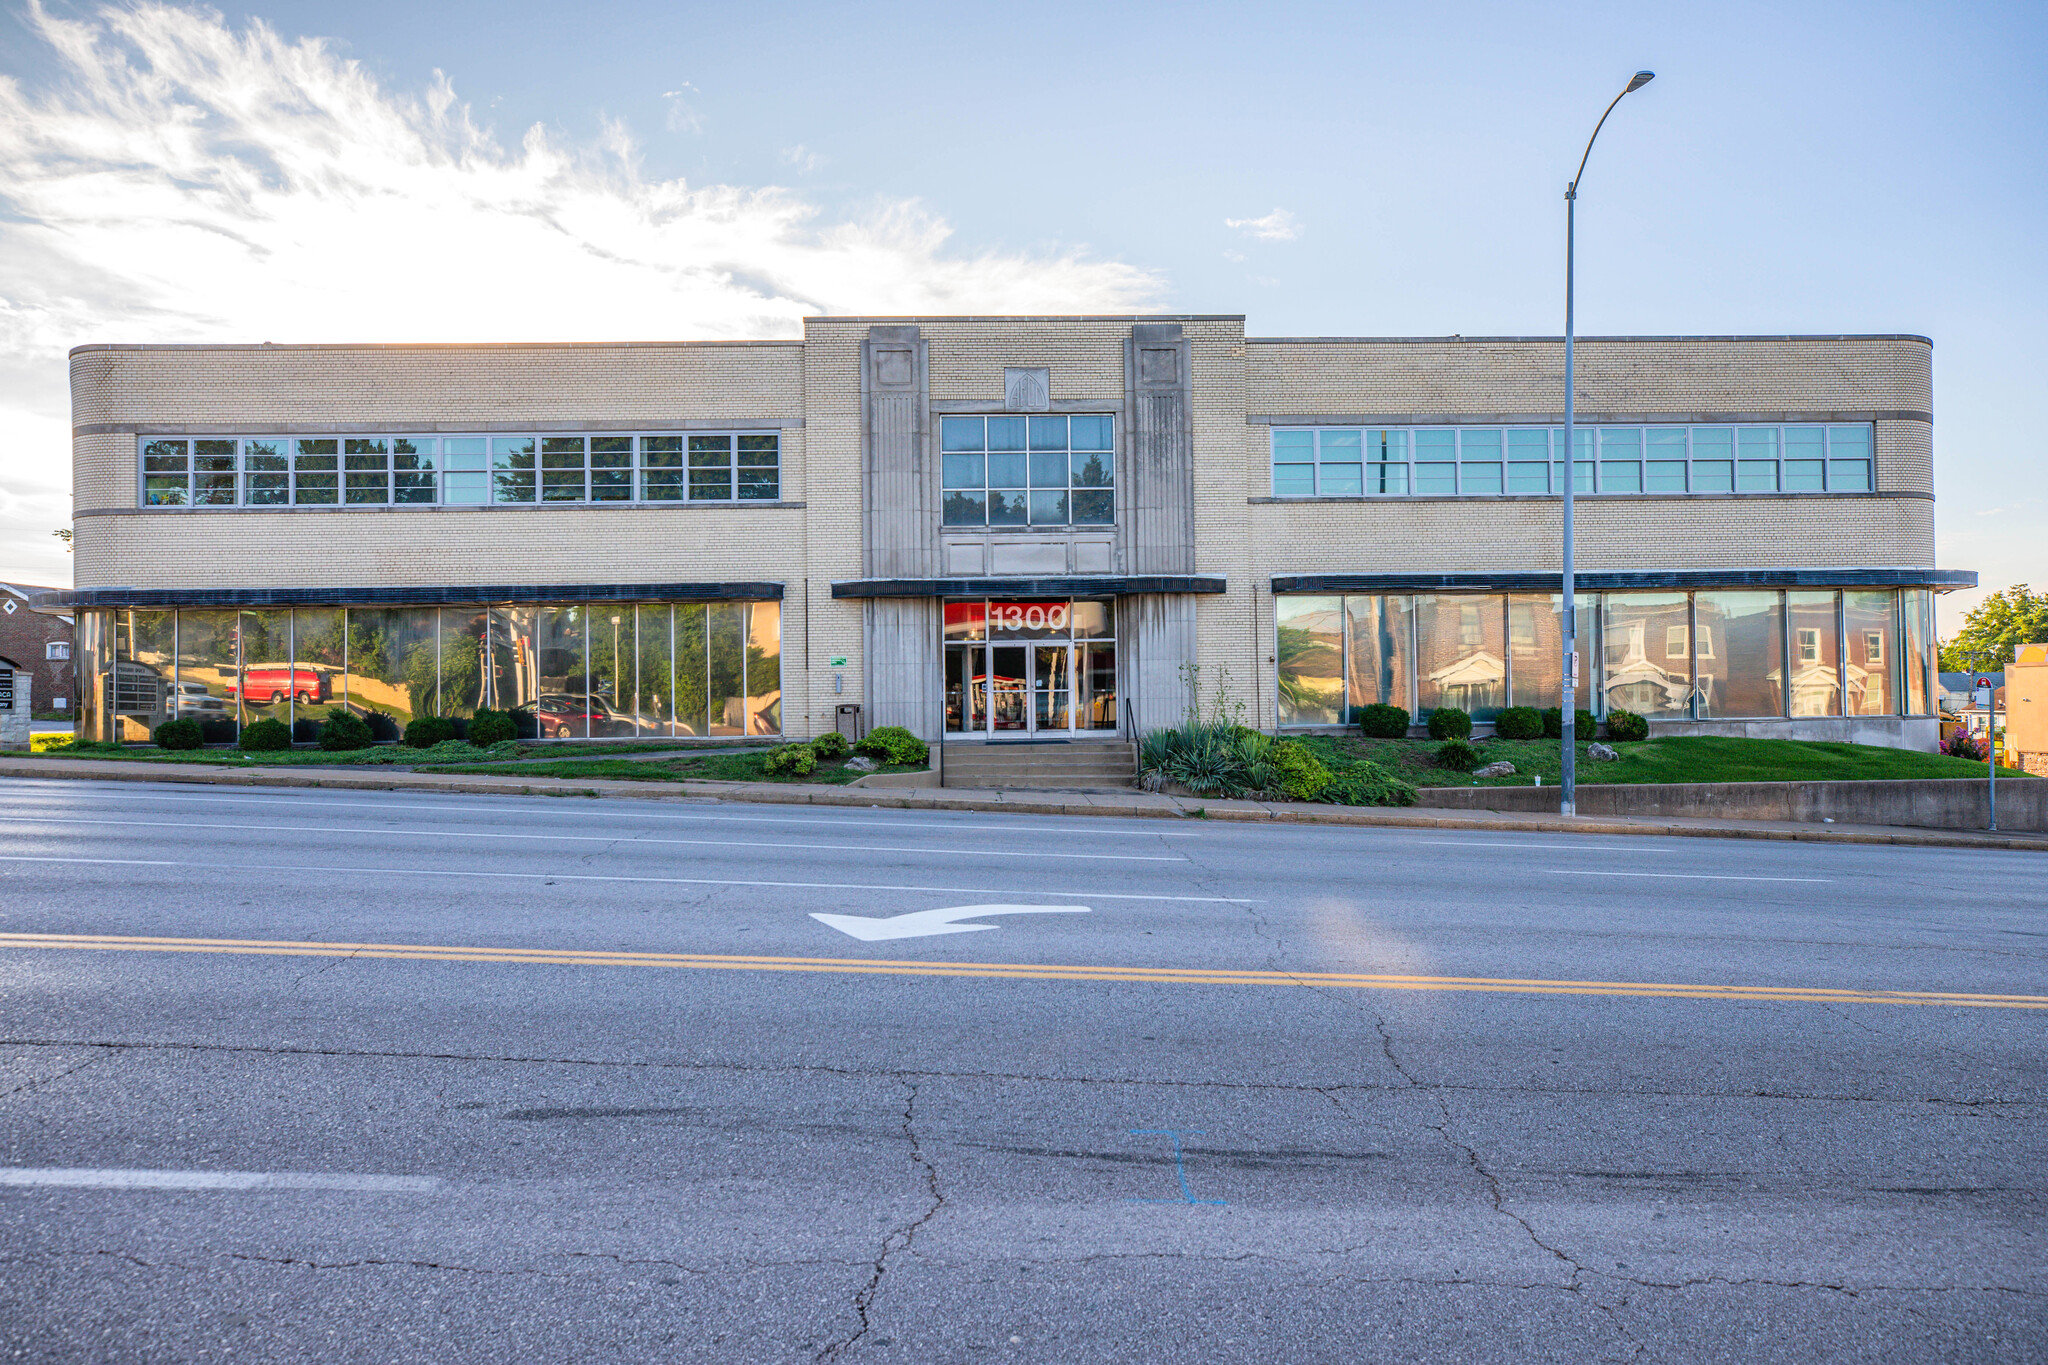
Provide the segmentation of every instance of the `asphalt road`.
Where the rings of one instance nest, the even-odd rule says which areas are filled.
[[[598,801],[10,781],[1,787],[0,1048],[0,1353],[41,1361],[1960,1361],[2048,1360],[2048,1008],[2048,947],[2048,857],[2019,853]],[[1066,913],[980,914],[975,932],[862,940],[812,916],[879,918],[959,906],[1065,907]]]

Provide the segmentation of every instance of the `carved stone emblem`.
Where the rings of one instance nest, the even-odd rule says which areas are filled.
[[[1009,411],[1042,412],[1049,410],[1049,368],[1005,368],[1005,406]]]

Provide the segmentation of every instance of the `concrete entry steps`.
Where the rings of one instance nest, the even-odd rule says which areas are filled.
[[[1135,750],[1130,741],[1058,741],[955,743],[944,746],[942,786],[987,789],[1127,789],[1135,783]]]

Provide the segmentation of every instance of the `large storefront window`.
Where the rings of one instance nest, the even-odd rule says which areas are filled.
[[[208,743],[232,743],[243,725],[271,716],[292,725],[300,742],[311,741],[332,710],[345,709],[365,718],[377,740],[395,740],[416,716],[470,717],[480,706],[511,710],[523,734],[546,739],[780,735],[781,727],[780,602],[574,604],[490,607],[340,608],[84,612],[79,620],[112,639],[98,668],[104,697],[90,728],[128,742],[145,742],[156,725],[178,716],[197,719]]]
[[[1118,730],[1114,614],[1111,602],[1058,600],[983,600],[947,603],[944,607],[945,730],[948,734],[989,738],[1074,735]]]
[[[1930,714],[1933,703],[1933,605],[1930,591],[1724,591],[1582,594],[1578,601],[1577,695],[1597,715],[1621,708],[1662,720]],[[1560,595],[1467,594],[1403,595],[1283,595],[1276,599],[1276,709],[1281,726],[1333,725],[1353,721],[1356,709],[1379,701],[1403,707],[1420,723],[1435,708],[1457,706],[1485,723],[1505,705],[1545,708],[1561,705],[1563,628]]]

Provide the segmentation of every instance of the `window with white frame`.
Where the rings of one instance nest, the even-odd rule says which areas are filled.
[[[947,416],[941,419],[943,521],[947,526],[1104,525],[1114,524],[1114,421],[1109,415]]]
[[[147,507],[231,507],[465,505],[558,503],[774,501],[780,497],[779,433],[731,431],[681,434],[539,433],[512,435],[352,435],[272,437],[143,437],[139,442],[142,504]]]
[[[1867,493],[1874,490],[1873,428],[1864,424],[1826,424],[1654,426],[1591,426],[1574,428],[1575,494]],[[1562,429],[1533,426],[1371,428],[1274,426],[1271,433],[1272,491],[1275,498],[1550,495],[1563,492],[1564,460]]]

